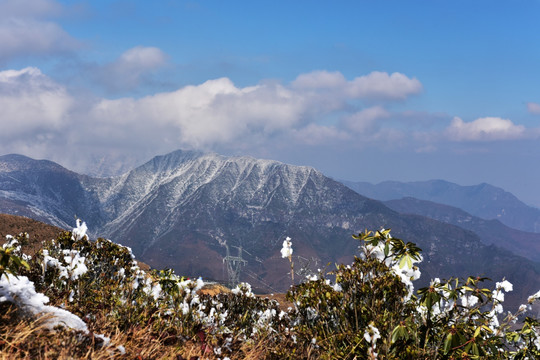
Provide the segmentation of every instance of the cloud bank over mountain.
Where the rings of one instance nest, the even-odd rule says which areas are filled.
[[[194,148],[207,148],[217,144],[234,146],[235,142],[251,137],[268,137],[280,133],[285,135],[323,131],[326,137],[347,138],[350,132],[361,133],[373,123],[392,115],[382,105],[418,93],[423,88],[418,80],[398,73],[391,74],[376,72],[348,81],[339,73],[316,72],[300,75],[289,85],[274,81],[264,81],[252,86],[238,87],[228,78],[210,80],[198,85],[189,85],[170,92],[162,92],[139,98],[125,97],[117,99],[95,98],[90,102],[71,93],[63,84],[56,82],[36,68],[27,68],[20,70],[8,70],[0,72],[0,102],[5,110],[4,125],[15,123],[3,136],[4,146],[18,151],[15,136],[34,136],[36,144],[51,145],[66,136],[74,143],[91,147],[95,141],[125,146],[137,147],[142,143],[153,145],[163,141],[179,146]],[[144,69],[161,65],[166,57],[157,48],[135,48],[125,52],[118,61],[103,67],[104,73],[118,67],[124,69],[119,74],[120,81],[136,82]],[[379,105],[358,109],[350,109],[352,101],[378,99]],[[319,125],[320,119],[329,116],[337,116],[340,120],[335,125]],[[123,71],[129,72],[134,77],[124,76]]]
[[[297,141],[315,145],[330,141],[351,141],[357,136],[369,136],[390,131],[407,136],[407,131],[398,126],[403,115],[390,109],[393,103],[421,93],[423,87],[419,80],[400,73],[374,72],[348,80],[339,72],[317,71],[300,75],[288,85],[277,81],[263,81],[252,86],[238,87],[228,78],[209,80],[201,84],[184,86],[174,91],[157,93],[139,98],[125,97],[114,99],[95,97],[90,101],[70,92],[67,86],[55,81],[36,68],[25,68],[20,70],[7,70],[0,72],[0,103],[4,109],[2,143],[5,151],[23,152],[34,151],[34,156],[68,138],[68,144],[80,146],[86,152],[92,152],[95,142],[112,150],[137,152],[142,144],[164,152],[168,147],[211,148],[216,145],[234,147],[237,142],[256,137],[261,141],[277,137],[280,142],[293,136]],[[509,120],[495,117],[486,117],[467,122],[455,116],[443,131],[432,131],[430,138],[437,137],[445,141],[476,141],[509,140],[538,137],[538,129],[528,129]],[[166,55],[158,49],[137,47],[125,52],[118,60],[102,67],[103,74],[114,73],[123,84],[136,83],[145,71],[164,65]],[[35,140],[22,148],[19,141],[22,136]]]

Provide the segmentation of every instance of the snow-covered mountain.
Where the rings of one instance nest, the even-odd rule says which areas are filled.
[[[18,155],[0,156],[0,212],[29,216],[65,228],[72,228],[76,216],[85,220],[95,236],[107,237],[132,248],[139,259],[155,267],[173,267],[179,274],[217,279],[226,279],[223,262],[228,247],[230,256],[241,255],[247,262],[241,278],[265,290],[282,290],[290,285],[288,261],[280,257],[281,242],[287,235],[293,238],[295,270],[305,266],[321,268],[338,261],[350,261],[356,252],[357,242],[350,235],[368,229],[391,227],[394,235],[416,243],[424,250],[423,281],[435,276],[486,274],[497,280],[504,277],[515,282],[515,289],[524,288],[523,297],[532,288],[540,288],[540,277],[535,264],[493,246],[487,246],[472,232],[422,216],[401,214],[387,207],[382,203],[365,197],[310,167],[293,166],[274,161],[242,157],[227,157],[211,153],[177,151],[163,156],[159,156],[123,175],[109,178],[97,178],[74,173],[52,162],[34,160]]]

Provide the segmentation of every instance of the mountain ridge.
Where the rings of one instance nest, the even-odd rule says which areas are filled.
[[[406,197],[398,200],[383,201],[388,206],[392,209],[401,213],[409,213],[428,217],[436,220],[455,225],[474,232],[480,237],[485,244],[493,244],[497,246],[508,250],[534,261],[540,261],[540,233],[531,233],[513,229],[505,225],[497,219],[487,220],[472,215],[460,209],[451,206],[418,199],[410,197]]]
[[[397,200],[406,197],[410,197],[456,207],[481,218],[490,220],[497,219],[509,227],[529,232],[540,232],[540,209],[529,206],[510,193],[502,189],[486,183],[469,186],[463,186],[443,180],[431,180],[411,182],[387,181],[376,184],[361,182],[341,181],[347,186],[365,196],[382,201]]]
[[[288,287],[287,262],[281,258],[279,250],[285,236],[292,236],[298,270],[303,265],[315,269],[328,263],[351,261],[358,245],[350,236],[367,228],[393,227],[393,235],[414,242],[425,250],[425,283],[430,277],[459,276],[491,272],[494,278],[508,277],[523,287],[540,287],[540,276],[536,269],[537,265],[498,248],[484,245],[476,234],[458,227],[417,215],[400,214],[380,202],[361,195],[310,167],[293,166],[271,160],[262,160],[246,157],[228,157],[216,154],[178,151],[154,159],[120,176],[101,178],[80,175],[44,162],[38,170],[27,167],[16,169],[10,158],[0,157],[0,212],[22,211],[47,218],[49,223],[63,224],[62,228],[71,228],[75,215],[85,220],[94,235],[108,238],[132,248],[137,258],[157,268],[171,267],[181,274],[222,280],[226,278],[223,262],[227,245],[234,254],[240,246],[248,263],[243,270],[243,279],[271,290],[282,290]],[[520,290],[515,296],[527,295]],[[311,260],[309,264],[300,258]],[[38,160],[26,159],[30,163]]]

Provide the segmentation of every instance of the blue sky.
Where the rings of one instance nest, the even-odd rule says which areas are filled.
[[[443,179],[465,185],[486,182],[506,189],[530,205],[540,206],[540,1],[230,1],[90,1],[0,0],[0,127],[0,153],[17,153],[54,160],[75,171],[89,171],[106,168],[120,171],[158,155],[181,148],[274,159],[293,164],[313,166],[336,179],[376,182],[387,180],[409,181]]]

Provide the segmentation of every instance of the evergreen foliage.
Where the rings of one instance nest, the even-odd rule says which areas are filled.
[[[42,249],[31,259],[20,251],[27,234],[9,237],[0,254],[0,314],[6,323],[0,327],[0,352],[22,358],[32,356],[43,357],[48,353],[40,347],[42,335],[32,335],[38,345],[15,345],[12,329],[29,319],[14,315],[13,311],[25,313],[23,302],[11,293],[14,278],[28,279],[40,296],[47,296],[50,305],[42,309],[63,309],[84,322],[87,328],[73,328],[68,321],[57,321],[55,330],[48,329],[51,338],[71,339],[73,353],[68,355],[78,358],[184,358],[189,351],[205,358],[236,359],[250,358],[307,359],[535,359],[540,357],[540,323],[529,315],[530,305],[540,296],[537,292],[515,313],[505,313],[503,309],[504,294],[512,290],[512,285],[504,279],[489,289],[486,278],[470,277],[466,279],[433,279],[428,287],[414,291],[414,281],[420,277],[421,251],[415,244],[391,237],[390,230],[368,231],[353,236],[359,243],[359,253],[350,265],[337,264],[335,270],[310,276],[303,282],[290,288],[287,297],[292,306],[285,310],[275,301],[253,295],[250,285],[242,282],[234,291],[211,296],[200,292],[205,283],[200,279],[186,279],[169,270],[142,271],[129,249],[104,239],[88,240],[84,223],[77,222],[77,227],[44,244]],[[147,345],[137,335],[142,329],[151,343]],[[63,313],[57,311],[47,315],[53,317]],[[288,265],[284,260],[284,273]]]

